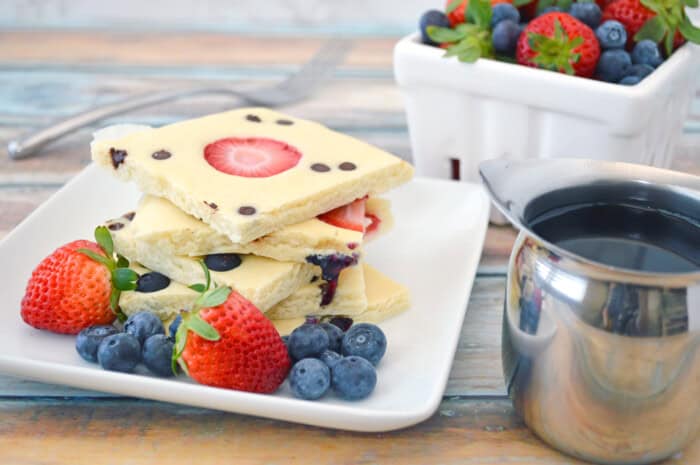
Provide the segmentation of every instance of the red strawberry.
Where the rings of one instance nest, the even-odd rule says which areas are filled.
[[[673,11],[668,11],[663,1],[657,0],[658,5],[655,12],[641,4],[640,0],[616,0],[606,6],[603,12],[602,21],[612,20],[616,20],[623,24],[627,30],[628,38],[627,47],[631,49],[635,43],[634,37],[644,25],[648,21],[657,16],[657,12],[662,11],[666,13],[662,16],[674,16]],[[676,26],[666,25],[667,30],[674,29],[674,49],[685,43],[685,39],[680,33]],[[676,18],[679,20],[685,16],[683,12],[681,18]],[[671,50],[666,50],[669,55]],[[661,19],[662,23],[665,20]]]
[[[198,382],[206,385],[252,392],[265,393],[274,392],[285,379],[290,367],[290,361],[285,344],[272,324],[257,307],[237,293],[226,287],[220,287],[203,294],[198,301],[202,309],[183,315],[183,321],[177,331],[174,359],[179,358],[189,376]]]
[[[207,145],[204,150],[204,157],[209,164],[217,170],[230,175],[255,178],[272,176],[288,170],[296,166],[302,156],[301,152],[287,143],[267,138],[240,138],[232,137],[218,140]]]
[[[367,220],[368,224],[365,229],[365,236],[369,235],[375,232],[379,229],[381,223],[381,219],[375,215],[370,213],[366,213],[365,216]]]
[[[318,219],[334,226],[361,232],[365,232],[365,208],[366,198],[358,199],[351,203],[335,209],[318,216]]]
[[[88,326],[112,323],[116,317],[111,301],[113,290],[110,270],[104,263],[110,260],[103,247],[93,242],[83,240],[79,240],[64,245],[42,260],[31,275],[21,305],[21,317],[28,324],[36,328],[64,334],[76,334]],[[121,267],[132,286],[137,277],[133,271]],[[97,261],[79,250],[87,250]]]
[[[558,12],[551,12],[538,17],[529,23],[520,36],[517,43],[516,58],[519,64],[586,77],[593,77],[600,54],[600,46],[592,29],[569,14]]]
[[[454,10],[447,14],[448,19],[452,27],[465,22],[465,13],[468,7],[469,0],[463,0]],[[496,4],[503,3],[512,3],[512,0],[490,0],[492,6]],[[448,9],[453,0],[447,0],[445,9]]]

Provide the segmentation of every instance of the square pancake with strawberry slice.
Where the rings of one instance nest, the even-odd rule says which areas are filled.
[[[345,260],[349,266],[356,263],[361,255],[362,246],[364,242],[375,238],[389,229],[393,223],[389,202],[381,198],[360,199],[314,218],[297,224],[288,226],[246,244],[234,243],[226,236],[215,231],[209,226],[181,210],[165,199],[148,195],[143,197],[137,208],[135,217],[131,225],[133,237],[136,242],[143,242],[171,255],[182,256],[200,256],[231,253],[252,254],[282,261],[314,263],[322,267],[332,262]]]
[[[245,108],[155,128],[127,126],[108,128],[95,134],[91,147],[93,160],[120,178],[134,181],[144,193],[166,198],[182,210],[206,223],[235,243],[244,244],[284,227],[302,222],[362,198],[382,193],[409,180],[413,174],[412,166],[399,158],[356,139],[331,130],[319,124],[261,108]]]
[[[263,311],[267,310],[305,285],[319,272],[317,267],[309,264],[276,261],[268,258],[242,254],[214,255],[203,257],[185,257],[171,255],[157,247],[150,247],[145,243],[134,240],[132,233],[131,224],[137,213],[129,213],[121,217],[105,222],[112,235],[115,251],[129,259],[185,285],[204,283],[206,279],[202,263],[208,267],[213,283],[231,287]]]

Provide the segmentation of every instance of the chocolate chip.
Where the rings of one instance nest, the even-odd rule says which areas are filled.
[[[246,115],[246,120],[247,121],[259,123],[262,121],[260,117],[256,115],[250,114]]]
[[[155,152],[151,155],[153,159],[158,160],[165,160],[171,157],[173,155],[168,151],[164,150],[160,150]]]
[[[117,231],[122,229],[125,225],[123,223],[119,222],[114,222],[116,223],[112,223],[107,226],[109,230],[113,231]]]
[[[280,119],[276,121],[277,124],[282,125],[289,126],[294,124],[294,122],[290,120],[284,119]]]
[[[356,169],[357,167],[354,163],[348,162],[344,162],[339,165],[339,169],[345,171],[351,171]]]
[[[133,220],[135,216],[135,212],[131,211],[133,212],[129,212],[121,216],[124,218],[130,221],[134,221]]]
[[[125,150],[121,150],[113,148],[110,148],[110,155],[114,169],[116,170],[120,164],[124,163],[125,159],[128,154]]]
[[[238,209],[238,213],[242,215],[248,216],[253,215],[256,213],[256,209],[254,207],[250,206],[242,206]]]
[[[216,203],[212,202],[203,201],[205,202],[202,202],[211,208],[215,210],[218,209],[218,205]]]
[[[310,168],[314,171],[319,172],[326,172],[330,171],[330,167],[329,166],[322,163],[313,163]]]
[[[316,282],[319,278],[319,276],[313,276],[310,281],[310,283],[312,283]]]

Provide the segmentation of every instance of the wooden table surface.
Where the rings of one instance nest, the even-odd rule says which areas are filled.
[[[0,464],[51,464],[262,463],[526,464],[582,464],[549,448],[530,433],[514,413],[505,391],[500,365],[500,328],[506,260],[516,233],[509,227],[490,227],[444,400],[432,418],[411,428],[384,434],[350,433],[169,404],[118,397],[4,377],[0,378]],[[130,95],[201,84],[224,83],[241,87],[282,78],[312,56],[323,38],[238,36],[215,33],[56,31],[0,31],[0,142],[4,146],[8,140],[60,117]],[[311,99],[282,109],[300,117],[314,119],[410,159],[410,150],[401,99],[392,79],[391,52],[395,38],[356,37],[352,51],[331,82]],[[52,145],[35,158],[13,162],[0,152],[0,238],[90,162],[88,144],[92,128],[87,128]],[[143,110],[107,122],[127,121],[155,125],[230,108],[237,102],[221,97],[199,97]],[[676,159],[677,169],[697,170],[700,157],[700,99],[695,100]],[[696,444],[666,463],[700,463],[700,444]]]

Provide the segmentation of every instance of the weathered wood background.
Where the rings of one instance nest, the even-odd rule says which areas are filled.
[[[509,227],[490,228],[445,397],[435,416],[419,426],[388,434],[357,434],[340,432],[153,402],[113,397],[8,378],[0,378],[0,464],[169,463],[311,463],[570,464],[582,463],[552,451],[531,435],[514,414],[505,393],[500,367],[500,323],[506,260],[515,234]],[[243,87],[283,78],[311,56],[321,43],[322,38],[245,36],[206,32],[48,31],[0,30],[0,144],[62,116],[133,94],[214,82]],[[391,50],[396,38],[357,37],[352,52],[329,85],[311,99],[283,110],[320,121],[410,159],[410,150],[401,99],[392,81]],[[0,151],[0,238],[89,162],[88,142],[93,128],[87,128],[51,146],[37,157],[12,163]],[[203,97],[150,108],[108,122],[129,121],[155,125],[228,108],[237,102],[219,97]],[[676,160],[677,169],[696,171],[700,162],[700,98],[695,101]],[[697,444],[668,463],[700,464],[700,451]]]
[[[217,30],[241,33],[254,33],[263,31],[267,34],[325,34],[402,35],[414,28],[420,14],[427,9],[444,7],[446,0],[269,0],[263,3],[249,0],[178,0],[160,1],[122,0],[118,2],[87,0],[3,0],[0,4],[0,26],[16,28],[102,28],[134,30],[139,29]],[[700,20],[700,10],[689,9],[691,16]]]

